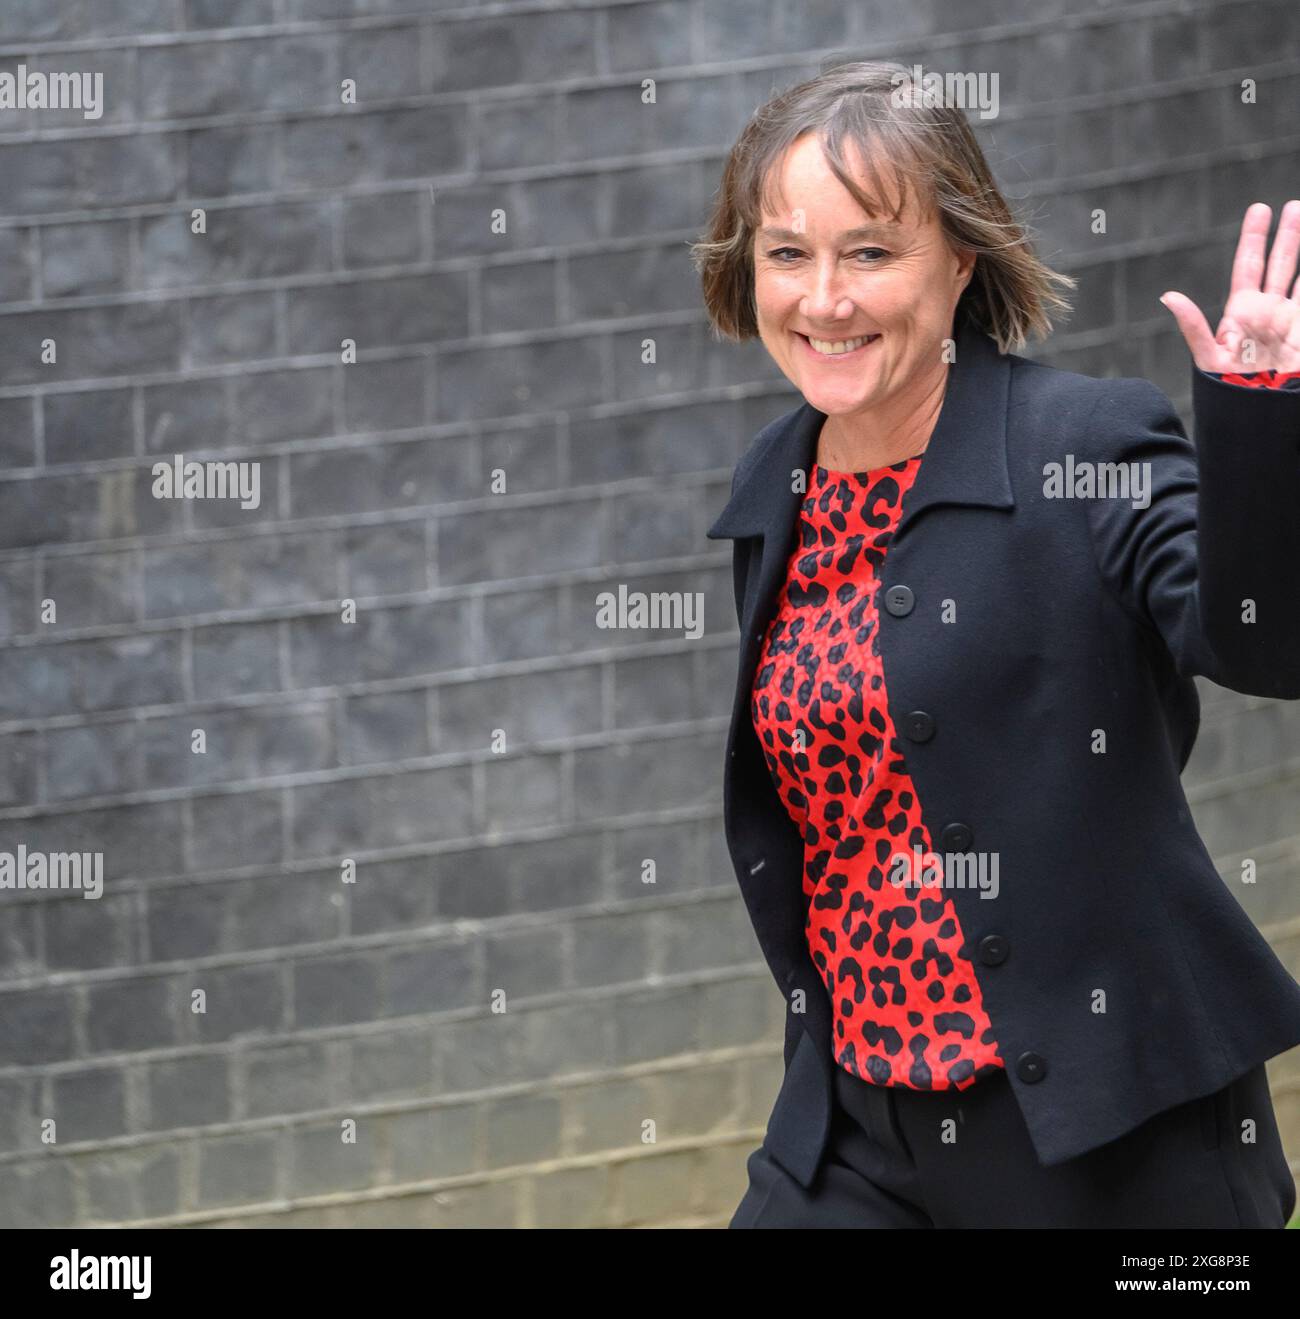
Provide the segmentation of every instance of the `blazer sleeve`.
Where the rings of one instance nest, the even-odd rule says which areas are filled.
[[[1247,694],[1300,700],[1300,391],[1291,386],[1262,388],[1231,382],[1193,366],[1194,445],[1165,393],[1145,379],[1105,380],[1088,428],[1089,453],[1103,463],[1142,464],[1148,486],[1146,501],[1109,497],[1083,500],[1094,553],[1100,576],[1128,611],[1163,640],[1180,675],[1202,674],[1216,684]]]

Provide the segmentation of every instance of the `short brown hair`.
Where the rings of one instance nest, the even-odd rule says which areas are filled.
[[[878,199],[887,198],[877,161],[891,169],[902,185],[892,219],[899,219],[909,185],[925,214],[933,207],[952,247],[976,252],[975,268],[957,306],[1005,352],[1021,350],[1030,334],[1048,335],[1052,326],[1049,311],[1066,312],[1070,305],[1052,286],[1074,289],[1076,281],[1047,267],[1034,253],[1026,228],[1015,218],[996,183],[962,108],[907,98],[914,83],[909,68],[896,62],[871,61],[842,64],[776,95],[753,114],[727,157],[708,230],[689,250],[702,280],[706,309],[716,335],[741,340],[758,337],[754,298],[753,238],[761,218],[771,168],[790,145],[805,132],[818,132],[829,166],[866,213],[877,219],[878,211],[856,182],[842,153],[845,140],[857,146]]]

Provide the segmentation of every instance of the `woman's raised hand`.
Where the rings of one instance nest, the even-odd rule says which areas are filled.
[[[1169,291],[1159,299],[1175,317],[1197,367],[1207,372],[1300,371],[1300,278],[1296,277],[1297,255],[1300,250],[1300,200],[1291,199],[1284,206],[1271,254],[1265,259],[1272,209],[1265,203],[1253,203],[1245,212],[1232,269],[1230,293],[1217,332],[1213,333],[1198,306],[1182,293]]]

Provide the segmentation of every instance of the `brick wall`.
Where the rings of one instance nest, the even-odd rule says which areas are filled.
[[[712,340],[688,258],[733,135],[762,98],[839,55],[1000,73],[1002,115],[976,128],[1003,182],[1036,223],[1047,258],[1082,280],[1076,317],[1032,356],[1095,374],[1148,375],[1189,413],[1187,352],[1155,295],[1176,286],[1217,314],[1242,209],[1295,192],[1297,11],[1294,3],[779,3],[775,0],[655,0],[572,7],[400,0],[6,0],[0,19],[0,70],[101,70],[104,113],[0,110],[0,835],[6,848],[103,851],[104,896],[4,893],[0,935],[0,1222],[13,1223],[537,1224],[726,1223],[779,1081],[782,1008],[742,909],[722,836],[720,761],[736,660],[729,546],[704,539],[748,438],[795,399],[760,347]],[[1205,726],[1187,780],[1198,820],[1226,876],[1255,855],[1262,879],[1242,900],[1300,974],[1300,708],[1205,688]],[[618,587],[705,592],[705,636],[596,629],[594,595]],[[259,506],[153,498],[151,465],[174,454],[260,464]],[[1290,1151],[1300,1157],[1300,1063],[1292,1055],[1269,1064]],[[1240,104],[1241,78],[1257,79],[1258,104]]]

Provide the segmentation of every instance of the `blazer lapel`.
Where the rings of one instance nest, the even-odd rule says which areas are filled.
[[[816,442],[824,416],[805,403],[774,425],[769,442],[761,449],[747,475],[707,534],[708,538],[760,537],[761,562],[755,585],[752,569],[746,585],[741,615],[745,641],[749,641],[755,614],[773,601],[783,578],[782,570],[790,552],[797,527],[799,511],[806,492],[795,488],[795,475],[797,471],[809,472],[815,455]]]

